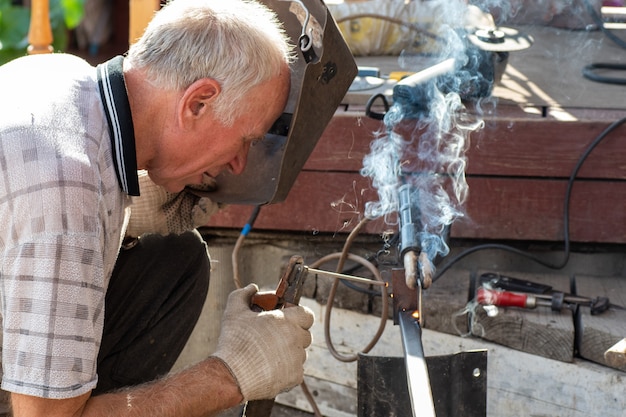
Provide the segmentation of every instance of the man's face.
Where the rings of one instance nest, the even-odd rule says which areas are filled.
[[[251,89],[245,101],[246,110],[229,128],[222,125],[211,113],[191,127],[180,131],[176,131],[176,135],[168,135],[161,151],[148,169],[148,173],[153,181],[171,192],[178,192],[188,185],[199,185],[206,182],[207,176],[214,177],[226,170],[238,175],[245,169],[249,148],[255,142],[261,140],[281,114],[287,102],[289,90],[289,77],[287,73]]]

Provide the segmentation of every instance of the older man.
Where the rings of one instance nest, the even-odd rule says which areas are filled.
[[[3,389],[10,391],[14,416],[206,416],[248,400],[270,398],[300,382],[314,315],[300,306],[277,312],[253,313],[248,307],[257,287],[251,285],[230,295],[215,355],[180,373],[163,377],[176,358],[198,316],[208,284],[208,256],[198,233],[141,238],[139,245],[119,252],[123,237],[148,232],[178,232],[195,227],[196,221],[216,207],[182,191],[187,186],[201,186],[226,169],[238,174],[244,169],[250,144],[262,138],[282,112],[288,98],[291,54],[287,38],[273,13],[261,4],[240,0],[174,0],[158,12],[140,40],[132,46],[126,58],[118,57],[94,68],[78,58],[61,54],[25,57],[0,67],[0,210],[2,346]],[[178,263],[164,269],[159,264],[165,246]]]

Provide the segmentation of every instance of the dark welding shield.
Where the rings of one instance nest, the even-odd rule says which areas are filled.
[[[223,203],[256,205],[280,202],[285,199],[296,178],[335,112],[357,73],[357,67],[350,51],[326,6],[321,0],[261,0],[276,12],[297,50],[297,60],[292,64],[291,87],[289,99],[283,114],[262,141],[254,144],[250,149],[246,169],[239,175],[224,173],[217,177],[217,190],[204,194],[214,201]]]

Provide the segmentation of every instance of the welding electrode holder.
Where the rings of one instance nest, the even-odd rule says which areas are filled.
[[[432,281],[432,274],[430,273],[429,260],[424,252],[419,239],[422,234],[423,225],[421,219],[421,211],[419,208],[419,190],[409,184],[404,184],[398,188],[398,197],[399,211],[398,209],[400,239],[399,244],[399,253],[405,272],[406,283],[409,288],[414,288],[419,285],[420,289],[428,289]]]

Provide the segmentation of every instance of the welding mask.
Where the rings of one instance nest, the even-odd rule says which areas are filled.
[[[224,172],[217,177],[217,190],[204,194],[219,203],[258,205],[280,202],[285,199],[299,173],[348,90],[357,73],[357,66],[351,53],[334,20],[323,2],[319,0],[261,0],[269,7],[275,11],[297,50],[297,59],[292,65],[290,94],[283,114],[275,123],[263,140],[250,147],[246,169],[239,176]]]

